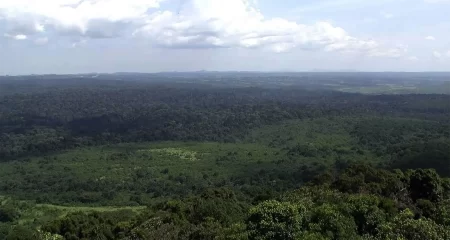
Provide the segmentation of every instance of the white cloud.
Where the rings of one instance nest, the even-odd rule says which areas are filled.
[[[424,38],[427,40],[433,41],[436,40],[434,36],[428,36]]]
[[[58,0],[45,0],[41,1],[31,0],[0,0],[0,19],[5,19],[8,23],[9,28],[7,32],[12,33],[19,31],[27,33],[33,33],[44,32],[48,28],[52,28],[59,32],[67,34],[74,34],[92,37],[112,37],[118,35],[125,26],[133,24],[136,21],[141,21],[146,15],[149,9],[159,7],[159,3],[163,0]]]
[[[407,60],[412,61],[419,61],[419,58],[415,56],[411,56],[407,58]]]
[[[159,46],[175,48],[195,47],[199,48],[226,47],[261,48],[269,49],[276,52],[285,52],[294,48],[311,49],[321,49],[326,51],[363,52],[371,53],[372,56],[383,56],[398,55],[395,49],[382,50],[375,40],[364,40],[350,36],[344,29],[334,26],[328,22],[320,22],[310,25],[301,24],[280,18],[267,19],[248,0],[228,0],[227,4],[223,4],[223,0],[189,0],[185,4],[178,15],[168,11],[161,11],[152,15],[147,19],[146,24],[135,32],[135,36],[145,36]]]
[[[443,54],[437,51],[433,51],[432,54],[434,58],[439,59],[443,57]]]
[[[12,35],[8,34],[4,34],[5,37],[10,38],[16,40],[26,40],[28,37],[26,35],[22,34]]]
[[[437,51],[433,51],[432,54],[434,58],[438,59],[442,59],[446,57],[449,57],[450,59],[450,51],[444,52]]]
[[[14,39],[19,40],[26,40],[27,38],[27,36],[22,34],[21,34],[14,36]]]
[[[164,11],[159,8],[160,3],[165,0],[49,0],[42,1],[29,0],[0,0],[0,21],[7,21],[7,34],[22,35],[44,34],[51,31],[61,35],[73,35],[85,40],[74,43],[73,48],[85,43],[86,39],[118,37],[129,34],[146,38],[150,42],[160,47],[175,48],[215,48],[220,47],[227,48],[234,47],[267,49],[276,52],[285,52],[295,48],[329,51],[354,52],[362,53],[376,57],[398,57],[405,53],[405,48],[385,48],[375,41],[370,39],[366,40],[353,37],[343,29],[328,22],[319,22],[309,25],[302,24],[281,18],[267,18],[255,7],[254,0],[227,0],[225,5],[223,0],[180,0],[180,10]],[[392,16],[385,14],[387,18]]]

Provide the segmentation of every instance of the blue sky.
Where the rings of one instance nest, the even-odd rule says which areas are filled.
[[[28,74],[135,71],[140,72],[218,70],[285,71],[304,71],[316,69],[336,70],[383,71],[450,71],[450,0],[282,0],[62,0],[1,0],[0,5],[0,74]]]

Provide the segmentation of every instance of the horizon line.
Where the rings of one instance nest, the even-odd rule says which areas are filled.
[[[225,70],[221,71],[209,70],[198,70],[196,71],[168,71],[148,72],[130,71],[108,72],[91,72],[69,73],[52,73],[32,74],[34,73],[26,74],[1,74],[0,77],[10,77],[33,76],[50,76],[85,75],[103,75],[126,74],[154,74],[177,73],[446,73],[450,74],[450,71],[369,71],[347,70],[316,70],[294,71],[263,71],[241,70]]]

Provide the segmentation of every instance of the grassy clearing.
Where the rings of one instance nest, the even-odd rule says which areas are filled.
[[[43,223],[57,219],[62,218],[71,213],[80,212],[104,212],[127,211],[138,214],[147,208],[144,206],[126,206],[122,207],[112,206],[92,207],[86,206],[63,206],[48,204],[37,204],[33,201],[15,200],[10,197],[4,196],[0,196],[0,207],[4,207],[8,206],[18,210],[19,219],[17,220],[18,224],[24,225],[28,225],[32,226],[37,227],[43,224]]]
[[[351,93],[373,94],[402,94],[415,93],[419,92],[419,89],[415,86],[406,86],[391,84],[385,84],[383,85],[372,86],[366,87],[352,87],[340,88],[339,91]]]
[[[105,212],[126,211],[130,211],[136,214],[141,212],[147,208],[143,206],[131,207],[132,206],[119,207],[108,206],[100,207],[70,207],[62,206],[47,204],[32,204],[27,208],[22,208],[22,212],[19,221],[20,224],[25,224],[40,225],[44,222],[57,219],[62,218],[71,213],[80,212]]]
[[[141,206],[131,206],[117,207],[113,206],[95,207],[83,207],[67,206],[63,206],[48,204],[35,204],[36,208],[48,209],[53,210],[57,210],[63,212],[64,214],[65,215],[69,213],[76,212],[93,212],[91,211],[100,212],[112,212],[117,211],[128,210],[133,212],[138,213],[145,209],[147,207]]]
[[[165,157],[163,156],[167,154],[167,155],[174,156],[178,157],[183,160],[194,161],[200,160],[197,157],[197,152],[186,150],[188,149],[176,148],[163,148],[161,149],[155,149],[147,150],[148,151],[152,153],[155,153],[159,155],[159,157]],[[139,150],[139,152],[142,152],[146,151],[146,150]]]

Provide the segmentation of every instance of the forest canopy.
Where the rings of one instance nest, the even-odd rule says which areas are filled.
[[[199,75],[196,81],[185,76],[158,76],[152,81],[142,80],[149,76],[129,74],[130,82],[110,79],[121,75],[100,75],[97,80],[71,76],[40,76],[5,79],[0,77],[0,86],[7,86],[9,91],[0,90],[0,239],[287,239],[352,239],[371,240],[450,239],[450,99],[450,94],[371,94],[351,93],[326,86],[340,82],[347,87],[355,85],[357,81],[349,75],[321,75],[324,85],[307,83],[302,76],[271,76],[277,81],[271,82],[252,75],[237,77]],[[360,83],[370,87],[376,83],[368,79]],[[406,76],[396,76],[399,83]]]

